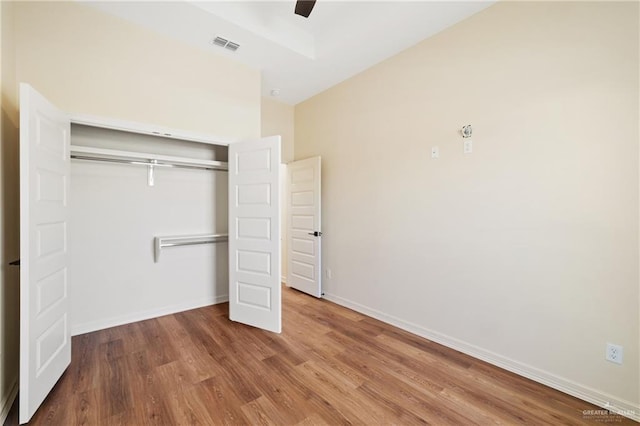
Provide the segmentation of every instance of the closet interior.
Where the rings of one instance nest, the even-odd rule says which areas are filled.
[[[73,335],[182,310],[226,301],[228,297],[228,150],[227,146],[176,139],[160,135],[149,135],[71,123],[71,139],[70,215],[68,233],[69,265],[69,302],[71,331]]]

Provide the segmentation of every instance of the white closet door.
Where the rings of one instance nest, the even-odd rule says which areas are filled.
[[[234,143],[229,146],[229,312],[231,320],[279,333],[281,328],[280,192],[279,183],[280,137],[276,136],[257,140]]]
[[[67,116],[52,105],[29,85],[20,84],[20,241],[20,382],[19,423],[28,422],[69,364],[71,359],[71,342],[68,313],[68,249],[67,245],[69,180],[70,174],[70,121]]]
[[[317,297],[322,297],[321,248],[321,157],[314,157],[288,163],[288,206],[287,211],[288,221],[288,249],[287,286],[291,287]]]

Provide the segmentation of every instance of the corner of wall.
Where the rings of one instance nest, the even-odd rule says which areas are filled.
[[[264,97],[261,97],[261,134],[263,137],[275,135],[280,135],[282,139],[281,163],[287,163],[294,159],[294,107],[285,103]]]

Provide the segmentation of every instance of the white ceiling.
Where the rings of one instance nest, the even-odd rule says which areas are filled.
[[[350,1],[318,0],[308,19],[294,14],[295,1],[236,1],[206,2],[185,1],[119,2],[87,2],[91,6],[216,54],[232,58],[262,71],[262,96],[271,96],[271,89],[279,89],[280,94],[275,98],[289,104],[296,104],[350,77],[493,4],[496,1]],[[234,53],[210,43],[218,35],[241,45]]]

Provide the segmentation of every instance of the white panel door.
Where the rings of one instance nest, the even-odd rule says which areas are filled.
[[[321,249],[321,157],[313,157],[308,159],[287,163],[289,189],[287,210],[288,222],[288,228],[287,232],[288,244],[287,286],[297,289],[317,297],[322,297]]]
[[[231,320],[279,333],[281,332],[280,196],[279,180],[280,136],[275,136],[258,140],[234,143],[229,146],[229,290],[229,314]]]
[[[71,359],[71,342],[68,313],[68,255],[67,238],[69,210],[68,201],[70,169],[70,119],[27,84],[20,84],[20,237],[20,352],[19,417],[20,424],[28,422],[69,364]]]

